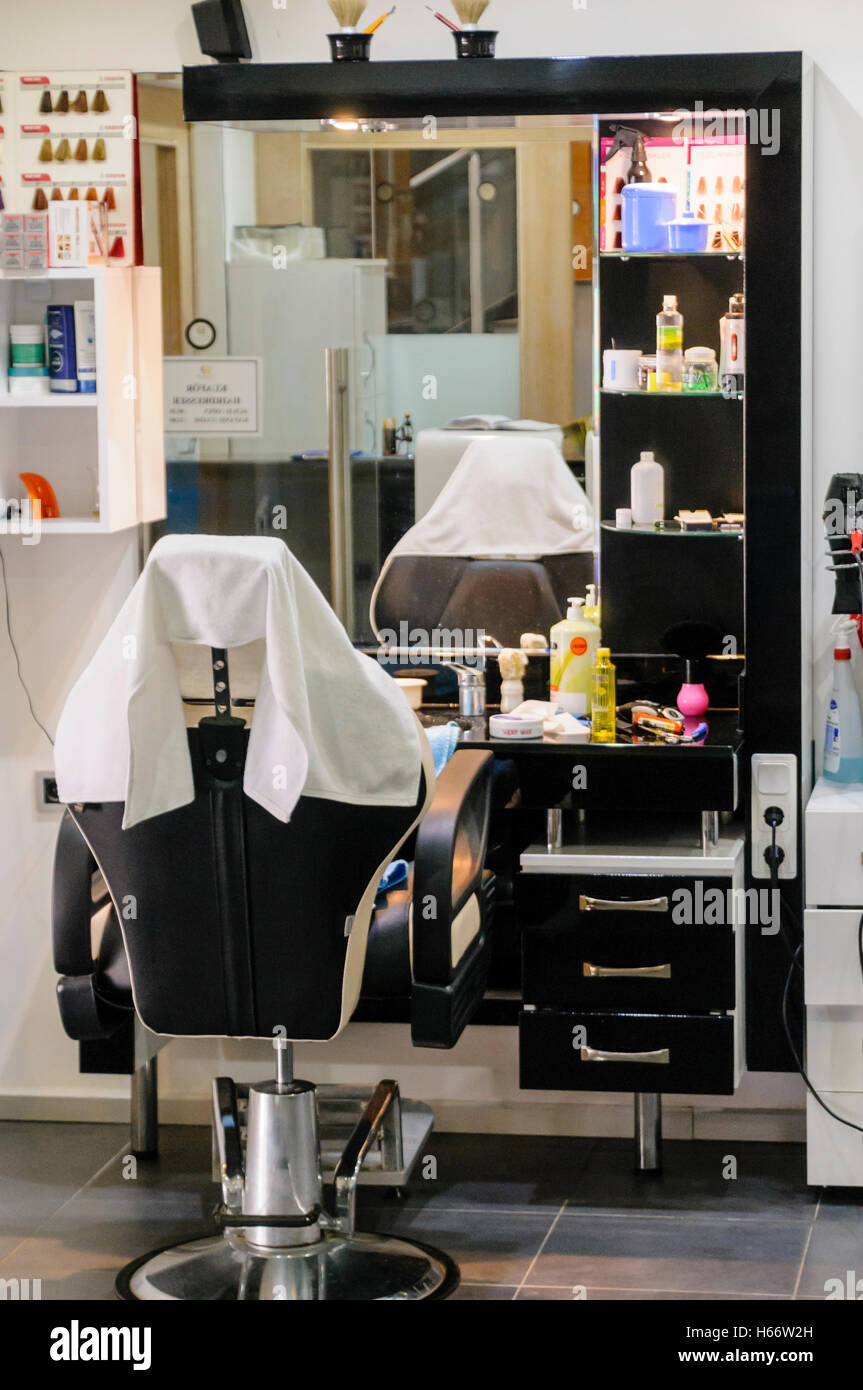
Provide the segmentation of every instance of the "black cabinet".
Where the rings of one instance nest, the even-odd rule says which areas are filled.
[[[521,873],[516,888],[522,932],[523,992],[525,1008],[520,1017],[520,1083],[523,1088],[732,1094],[738,1071],[736,1010],[739,997],[738,943],[743,911],[740,873],[730,870],[728,874],[602,873]]]

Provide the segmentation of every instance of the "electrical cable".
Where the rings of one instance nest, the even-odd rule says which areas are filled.
[[[830,1108],[813,1085],[797,1052],[791,1032],[788,1016],[788,1008],[791,987],[795,969],[802,971],[803,967],[799,958],[804,944],[802,940],[794,948],[782,924],[782,910],[786,912],[799,932],[801,928],[799,919],[782,899],[779,884],[779,870],[784,854],[780,847],[776,845],[776,834],[778,822],[767,822],[771,824],[771,845],[763,856],[769,867],[772,888],[778,894],[779,912],[778,925],[781,938],[791,958],[782,998],[782,1020],[787,1044],[796,1067],[808,1090],[821,1108],[832,1118],[848,1128],[863,1133],[863,1126],[843,1117]],[[858,949],[863,979],[863,914],[861,914],[858,930]]]
[[[35,711],[31,695],[23,676],[19,652],[14,637],[11,622],[10,600],[5,556],[0,546],[0,570],[2,570],[6,628],[12,650],[15,658],[17,677],[26,697],[32,718],[53,748],[54,741]]]

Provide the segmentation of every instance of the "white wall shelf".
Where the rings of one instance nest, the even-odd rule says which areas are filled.
[[[7,500],[24,498],[25,491],[18,474],[29,471],[43,475],[55,490],[61,514],[59,518],[42,520],[43,535],[113,533],[166,515],[161,376],[162,348],[160,271],[156,268],[95,267],[39,272],[0,271],[0,495]],[[93,299],[96,327],[97,393],[90,395],[19,396],[8,392],[8,330],[11,323],[42,323],[47,305]]]

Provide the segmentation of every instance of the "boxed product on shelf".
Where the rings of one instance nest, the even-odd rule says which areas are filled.
[[[5,134],[2,159],[3,196],[7,208],[16,212],[47,211],[49,207],[96,201],[104,207],[107,224],[106,254],[112,265],[130,265],[137,260],[137,136],[134,79],[130,72],[57,70],[44,73],[3,73],[3,98]]]
[[[5,208],[8,190],[7,185],[6,159],[7,131],[6,127],[8,106],[7,86],[8,86],[6,74],[0,72],[0,213]]]
[[[81,268],[104,263],[106,259],[108,235],[106,211],[104,204],[92,201],[65,203],[57,201],[51,203],[48,212],[48,253],[50,265],[57,268]]]

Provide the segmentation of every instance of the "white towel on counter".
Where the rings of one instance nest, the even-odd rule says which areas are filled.
[[[192,802],[195,791],[172,641],[229,649],[264,637],[266,646],[245,764],[244,792],[285,823],[301,795],[367,805],[410,806],[417,800],[421,767],[421,729],[402,692],[375,661],[355,651],[341,623],[304,569],[280,540],[273,538],[182,535],[162,538],[154,547],[142,573],[93,658],[70,693],[60,719],[55,744],[55,772],[61,801],[68,803],[125,801],[124,828]]]

